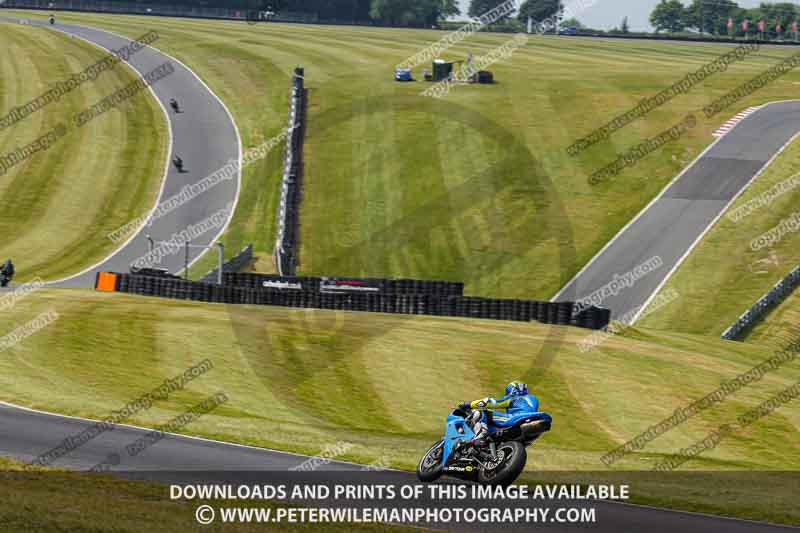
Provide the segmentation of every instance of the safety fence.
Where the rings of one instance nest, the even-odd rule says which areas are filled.
[[[436,294],[410,294],[382,292],[351,292],[283,289],[275,287],[251,288],[225,284],[221,285],[184,280],[169,276],[151,276],[136,274],[121,274],[102,272],[97,275],[96,290],[217,303],[267,305],[292,307],[387,313],[477,318],[514,321],[528,321],[535,320],[548,324],[569,325],[593,329],[603,329],[609,324],[610,310],[592,307],[576,312],[574,302],[551,302],[456,296]]]
[[[737,319],[735,323],[725,330],[721,336],[722,339],[729,340],[735,340],[751,329],[754,325],[765,317],[770,311],[776,307],[800,285],[800,265],[794,269],[786,276],[775,284],[770,290]]]
[[[223,271],[223,277],[229,273],[237,272],[253,259],[253,245],[251,244],[246,247],[234,257],[224,262],[222,269]],[[198,280],[207,283],[216,283],[218,278],[218,272],[219,268],[215,268],[207,273]]]
[[[297,239],[303,163],[302,157],[305,122],[306,90],[304,84],[304,71],[303,67],[297,67],[294,72],[291,95],[285,158],[277,223],[278,229],[274,253],[276,266],[280,274],[290,276],[295,274],[297,253]]]

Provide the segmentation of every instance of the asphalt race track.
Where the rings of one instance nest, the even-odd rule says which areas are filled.
[[[636,314],[659,289],[726,208],[789,142],[800,130],[800,101],[772,102],[760,108],[715,142],[690,165],[652,202],[624,228],[558,293],[554,299],[575,300],[586,297],[610,282],[615,275],[622,276],[653,257],[662,257],[663,265],[616,294],[605,299],[601,305],[612,310],[613,319],[632,312]]]
[[[167,114],[171,135],[170,161],[176,154],[184,160],[184,172],[179,172],[171,162],[167,165],[158,203],[179,193],[183,187],[194,184],[224,167],[231,160],[240,161],[241,150],[239,134],[232,117],[224,105],[196,75],[180,62],[149,46],[131,55],[127,62],[141,77],[169,61],[175,71],[150,87]],[[96,273],[102,271],[128,272],[131,264],[148,253],[150,244],[145,235],[150,235],[156,243],[170,240],[174,234],[205,220],[227,207],[232,211],[238,197],[240,183],[240,170],[233,179],[225,180],[144,227],[133,237],[102,262],[76,275],[52,283],[62,287],[93,287]],[[57,23],[51,27],[46,21],[26,20],[29,24],[52,28],[94,43],[107,51],[118,50],[132,40],[98,29]],[[185,250],[181,249],[153,265],[174,272],[182,271],[185,261]],[[205,246],[212,245],[227,225],[231,217],[226,215],[224,224],[205,232],[192,241],[192,245]],[[189,254],[190,263],[197,259],[205,250],[192,247]],[[182,112],[176,115],[169,106],[171,97],[178,101]],[[0,23],[19,23],[19,18],[1,17]],[[147,33],[148,29],[143,27],[141,34]]]
[[[145,479],[168,483],[272,484],[297,482],[299,478],[311,483],[357,483],[398,484],[415,482],[416,478],[412,473],[396,471],[365,472],[362,465],[333,461],[323,465],[313,474],[299,474],[287,470],[301,464],[308,457],[278,451],[168,434],[163,439],[134,457],[126,453],[126,447],[146,435],[150,430],[128,426],[117,426],[112,430],[104,432],[55,461],[52,465],[86,471],[114,456],[110,470],[128,478]],[[721,531],[728,533],[789,531],[798,529],[740,520],[615,503],[578,501],[568,503],[580,507],[591,505],[596,508],[596,523],[591,525],[546,525],[546,531],[588,531],[609,532],[646,531],[650,533],[701,533]],[[91,421],[22,409],[0,402],[0,453],[27,463],[58,446],[67,437],[78,435],[92,425]],[[565,503],[535,501],[538,507],[556,507]],[[460,525],[457,530],[483,531],[498,530]],[[424,501],[425,506],[445,505],[439,501]],[[501,504],[511,506],[524,505],[524,502],[509,501]],[[517,530],[530,532],[532,525],[527,525]],[[363,502],[352,506],[368,505]],[[515,531],[510,527],[502,531]]]
[[[662,255],[666,266],[608,303],[617,312],[644,302],[725,206],[796,132],[793,122],[800,118],[800,103],[773,104],[752,115],[708,151],[603,252],[562,291],[565,295],[587,292],[606,283],[613,273],[624,273],[652,255]],[[262,481],[288,479],[288,470],[309,458],[300,455],[170,434],[136,456],[125,453],[126,447],[151,431],[129,426],[115,426],[56,460],[51,466],[88,470],[110,460],[110,471],[126,476],[165,482],[252,482],[259,474]],[[186,67],[148,46],[130,58],[129,62],[141,75],[170,60],[176,71],[152,87],[165,109],[170,98],[177,98],[185,112],[177,115],[169,111],[173,153],[185,159],[187,173],[179,173],[169,166],[160,199],[167,198],[224,166],[231,159],[239,160],[241,149],[238,133],[229,113],[204,84]],[[796,529],[747,521],[615,503],[591,502],[597,509],[596,525],[547,525],[546,531],[645,531],[649,533],[674,532],[776,532]],[[95,273],[104,270],[127,271],[131,263],[148,252],[147,233],[158,242],[236,202],[240,184],[238,177],[222,183],[153,223],[103,262],[58,284],[69,287],[93,287]],[[93,421],[33,411],[0,402],[0,454],[28,463],[93,425]],[[357,474],[373,482],[406,483],[416,480],[413,474],[399,471],[363,472],[362,465],[333,461],[320,468],[317,475],[331,483]],[[58,24],[54,28],[81,37],[108,49],[119,49],[129,40],[97,29]],[[167,257],[160,266],[174,272],[183,268],[183,253]],[[210,244],[222,232],[222,227],[199,238],[194,244]],[[203,250],[192,249],[190,259],[195,260]],[[533,526],[527,525],[518,529],[528,531]]]

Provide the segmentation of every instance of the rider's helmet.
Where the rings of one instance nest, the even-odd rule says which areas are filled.
[[[516,381],[511,381],[506,387],[505,391],[506,395],[516,396],[527,395],[528,393],[528,388],[526,384],[522,382]]]

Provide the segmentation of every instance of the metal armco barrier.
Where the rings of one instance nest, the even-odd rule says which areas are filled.
[[[285,158],[277,223],[278,228],[275,249],[275,260],[279,274],[290,276],[294,275],[296,267],[298,221],[302,175],[302,163],[303,141],[305,129],[306,90],[304,84],[304,71],[303,67],[297,67],[293,75]]]
[[[255,288],[224,284],[220,285],[185,280],[167,276],[149,276],[134,274],[103,273],[97,274],[96,290],[113,291],[160,297],[216,303],[269,305],[293,307],[404,314],[444,316],[516,321],[528,321],[535,320],[549,324],[568,325],[592,329],[603,329],[609,324],[610,310],[592,307],[573,315],[574,302],[553,302],[493,299],[434,293],[372,292],[347,292],[269,287]],[[293,278],[298,280],[315,278]]]
[[[249,262],[253,259],[253,245],[251,244],[246,247],[238,254],[223,264],[223,279],[228,273],[237,271],[244,267]],[[207,283],[215,283],[217,279],[218,268],[210,271],[198,280],[199,281]]]
[[[737,319],[735,323],[725,330],[721,336],[722,339],[729,340],[735,340],[751,328],[768,314],[772,309],[776,307],[800,285],[800,265],[794,269],[785,277],[774,285],[770,290]]]

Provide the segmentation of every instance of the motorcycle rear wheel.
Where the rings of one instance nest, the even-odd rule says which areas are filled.
[[[444,440],[440,440],[433,445],[425,454],[421,459],[416,470],[418,479],[422,482],[432,482],[439,478],[443,473],[443,467],[441,459],[443,452],[444,444]]]
[[[483,468],[478,469],[478,481],[482,484],[498,485],[507,486],[514,482],[524,468],[527,458],[527,454],[525,446],[521,443],[517,441],[508,441],[500,444],[497,448],[497,455],[503,454],[500,464],[496,468],[487,471]]]

